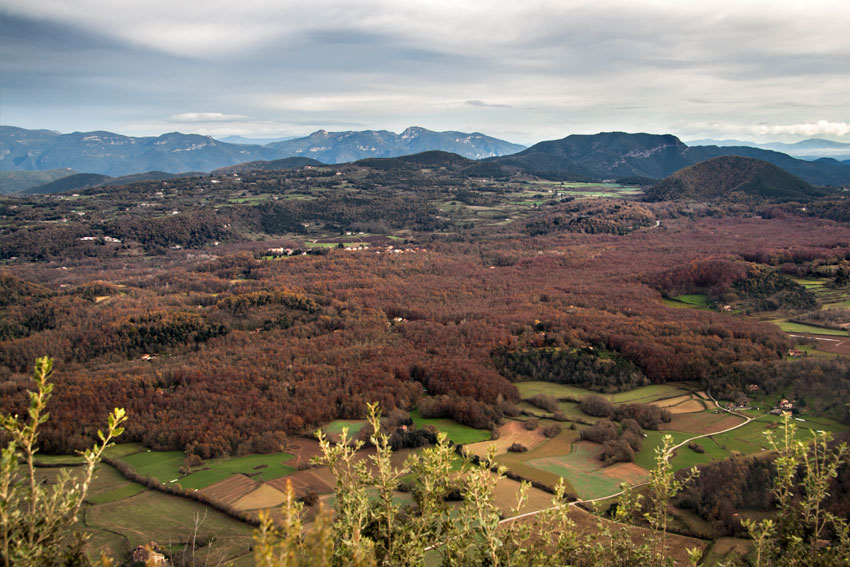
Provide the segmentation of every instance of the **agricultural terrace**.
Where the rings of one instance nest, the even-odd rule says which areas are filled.
[[[619,463],[606,467],[600,458],[602,445],[580,440],[580,430],[601,419],[582,413],[580,402],[585,396],[600,394],[573,386],[548,382],[531,381],[515,383],[524,400],[541,393],[558,400],[557,407],[576,430],[567,429],[570,423],[562,424],[566,429],[556,438],[535,443],[524,453],[507,453],[508,442],[497,444],[499,463],[527,479],[552,485],[560,478],[565,479],[579,499],[592,499],[618,492],[620,483],[640,484],[646,480],[648,470],[655,466],[655,448],[661,446],[664,435],[672,435],[675,445],[684,444],[676,450],[672,463],[677,470],[739,454],[759,453],[770,449],[764,432],[781,428],[782,417],[767,415],[767,411],[776,401],[762,400],[762,409],[744,411],[753,421],[718,408],[698,384],[676,383],[647,386],[624,392],[602,395],[615,405],[631,403],[652,404],[670,411],[673,417],[669,423],[662,423],[659,430],[644,430],[641,450],[635,451],[634,463]],[[798,438],[806,439],[816,430],[837,431],[847,429],[831,419],[800,415],[794,422],[799,427]],[[527,414],[542,419],[553,417],[547,411],[522,401],[518,407]],[[518,441],[521,429],[512,425],[501,428],[514,438]],[[486,450],[487,442],[470,447],[477,455]],[[525,432],[525,439],[530,442],[532,432]],[[694,440],[695,446],[689,447],[689,440]]]

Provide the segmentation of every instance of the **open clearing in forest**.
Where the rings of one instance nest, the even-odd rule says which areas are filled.
[[[449,440],[458,445],[464,445],[472,443],[476,443],[490,439],[491,435],[489,431],[482,429],[477,429],[460,424],[451,419],[437,418],[422,418],[417,409],[410,412],[410,416],[416,426],[420,428],[429,425],[435,427],[438,431],[447,433]]]
[[[353,439],[366,424],[366,420],[335,420],[326,425],[322,429],[331,441],[335,442],[339,442],[344,428],[348,430],[348,439]]]
[[[467,453],[483,457],[487,454],[489,447],[495,445],[497,450],[497,454],[504,454],[512,444],[518,443],[530,450],[536,447],[548,439],[542,433],[542,425],[532,431],[528,431],[522,422],[509,420],[498,429],[499,437],[496,439],[465,445],[464,448]]]

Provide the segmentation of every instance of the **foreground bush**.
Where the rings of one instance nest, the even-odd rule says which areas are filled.
[[[36,360],[34,375],[36,390],[29,392],[28,420],[22,420],[17,416],[1,415],[0,422],[10,440],[0,456],[0,557],[5,567],[18,566],[27,567],[80,566],[89,565],[84,549],[89,536],[74,529],[93,476],[95,468],[107,446],[124,431],[122,424],[126,419],[124,409],[115,409],[109,416],[106,432],[98,431],[99,444],[82,452],[85,462],[80,479],[74,479],[67,470],[63,470],[54,486],[43,486],[36,477],[34,458],[37,451],[38,427],[47,421],[48,415],[45,410],[54,386],[48,382],[52,372],[52,360],[45,357]]]

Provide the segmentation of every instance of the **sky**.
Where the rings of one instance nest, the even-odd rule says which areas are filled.
[[[221,137],[232,135],[259,138],[302,136],[316,130],[384,129],[398,132],[409,126],[483,133],[522,144],[602,131],[672,133],[685,140],[708,138],[790,142],[815,136],[850,143],[850,3],[846,0],[678,0],[578,1],[428,0],[0,0],[0,124],[65,132],[103,130],[137,136],[176,131]]]

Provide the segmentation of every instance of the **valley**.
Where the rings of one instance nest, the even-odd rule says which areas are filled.
[[[845,197],[832,191],[814,192],[804,204],[763,190],[730,198],[702,193],[648,202],[646,186],[624,183],[554,180],[519,172],[489,178],[449,154],[429,153],[399,159],[198,176],[86,189],[67,194],[0,197],[0,373],[3,413],[18,412],[25,402],[26,374],[36,356],[54,357],[58,376],[50,420],[41,434],[43,475],[48,479],[90,440],[102,415],[117,405],[130,415],[124,442],[110,449],[85,507],[84,523],[99,545],[122,557],[152,540],[176,553],[191,541],[195,513],[207,507],[203,552],[237,565],[251,565],[250,533],[259,511],[283,504],[288,481],[305,504],[308,526],[321,502],[333,506],[334,477],[327,468],[309,465],[321,451],[312,434],[319,428],[337,442],[344,429],[364,440],[366,403],[379,402],[393,436],[398,467],[444,432],[458,448],[456,459],[485,457],[491,445],[508,476],[495,489],[501,516],[509,521],[520,479],[534,483],[521,515],[551,508],[551,493],[561,481],[575,513],[607,516],[623,482],[642,491],[665,435],[673,436],[673,470],[771,459],[765,432],[781,433],[783,418],[769,412],[787,401],[801,441],[820,431],[847,436],[850,393],[844,338],[849,290],[841,276],[850,266],[850,231],[844,223]],[[694,492],[671,506],[672,528],[683,547],[698,544],[716,562],[749,544],[727,545],[743,533],[731,514],[771,514],[749,502],[723,510],[706,508]],[[846,497],[842,493],[827,505],[840,512]],[[411,495],[400,489],[394,497],[403,506]]]

